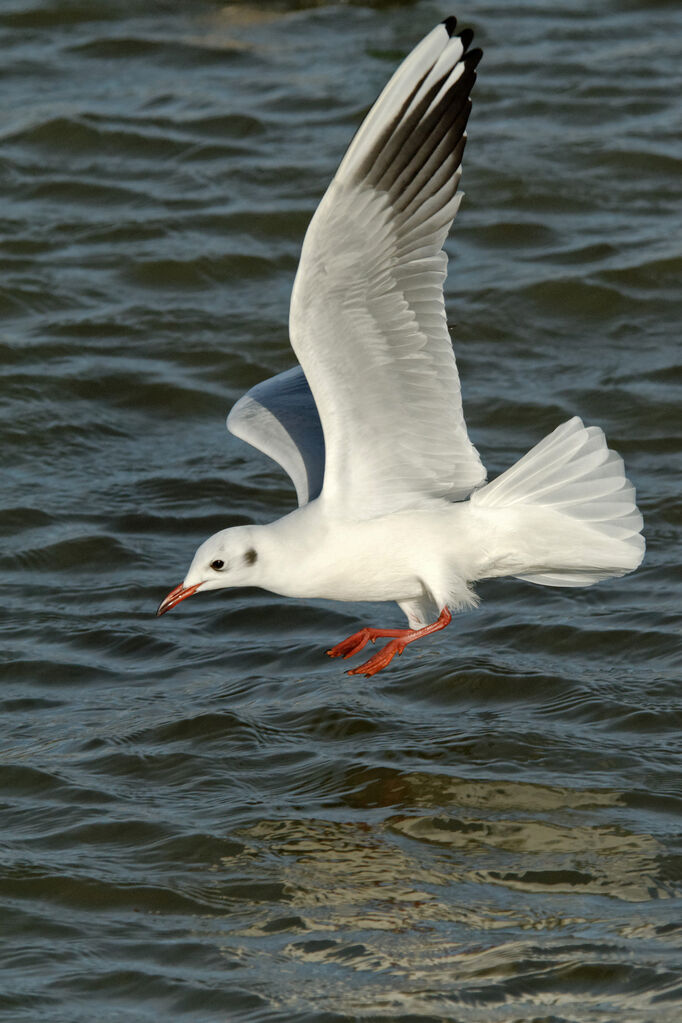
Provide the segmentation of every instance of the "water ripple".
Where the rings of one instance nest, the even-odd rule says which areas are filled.
[[[396,609],[287,600],[253,590],[201,595],[159,620],[157,603],[179,581],[198,542],[219,528],[282,516],[294,506],[294,490],[275,466],[225,433],[224,414],[245,389],[294,361],[287,342],[288,299],[307,222],[352,133],[397,60],[441,14],[425,3],[156,5],[11,0],[0,12],[4,58],[0,220],[4,485],[0,513],[4,571],[0,887],[6,936],[0,1014],[10,1020],[241,1019],[250,1021],[379,1019],[511,1023],[522,1018],[570,1023],[678,1023],[682,1001],[680,965],[679,612],[679,328],[679,13],[674,4],[471,6],[471,20],[484,47],[465,162],[465,201],[451,240],[447,300],[471,433],[493,476],[573,413],[599,424],[626,461],[646,519],[647,558],[637,575],[588,590],[548,590],[509,580],[483,583],[480,608],[370,682],[347,677],[323,652],[362,623],[400,624]]]

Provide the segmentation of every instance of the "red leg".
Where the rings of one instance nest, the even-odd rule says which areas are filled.
[[[377,638],[400,637],[411,634],[412,630],[406,629],[377,629],[368,627],[360,630],[338,644],[326,652],[329,657],[342,657],[347,658],[361,651],[370,640],[373,644]]]
[[[381,637],[393,637],[388,644],[372,656],[369,660],[358,667],[349,671],[348,674],[363,674],[367,677],[371,677],[387,666],[396,654],[402,654],[404,647],[416,640],[446,627],[451,621],[451,615],[446,605],[442,611],[437,621],[420,629],[380,629],[364,628],[327,652],[331,656],[349,657],[363,649],[368,641]]]

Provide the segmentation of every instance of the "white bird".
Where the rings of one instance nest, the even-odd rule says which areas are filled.
[[[608,449],[602,430],[574,418],[565,422],[492,483],[467,435],[456,363],[446,321],[443,291],[447,260],[442,248],[462,197],[458,189],[472,86],[482,51],[470,48],[473,32],[455,33],[457,19],[450,17],[430,32],[397,69],[355,136],[307,230],[291,300],[289,337],[300,365],[255,387],[234,406],[227,420],[230,431],[277,460],[293,479],[300,507],[275,522],[223,529],[199,546],[183,583],[170,592],[157,610],[160,615],[194,593],[226,587],[257,586],[290,597],[397,602],[409,621],[406,629],[364,628],[326,653],[349,658],[380,637],[390,642],[349,674],[375,675],[412,641],[446,627],[453,612],[478,603],[471,585],[484,578],[512,576],[547,586],[584,586],[634,570],[643,558],[642,518],[620,457]]]

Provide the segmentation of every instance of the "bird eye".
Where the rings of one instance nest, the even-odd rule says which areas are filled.
[[[216,571],[221,571],[224,567],[224,561],[220,559],[217,559],[210,563],[212,564],[209,566]]]

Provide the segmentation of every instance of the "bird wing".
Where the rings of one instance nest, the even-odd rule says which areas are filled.
[[[234,405],[227,418],[227,428],[231,433],[255,447],[279,463],[291,478],[296,489],[299,507],[317,497],[321,491],[325,461],[324,438],[316,406],[303,371],[300,367],[294,367],[256,385]]]
[[[486,472],[467,434],[462,408],[459,378],[445,315],[443,291],[447,260],[442,248],[462,196],[457,190],[471,102],[469,97],[481,51],[468,49],[473,35],[469,30],[455,36],[454,17],[437,26],[407,57],[381,94],[361,126],[308,227],[293,290],[290,315],[290,340],[311,388],[324,431],[326,463],[322,496],[338,513],[370,518],[439,497],[460,500],[485,480]]]

